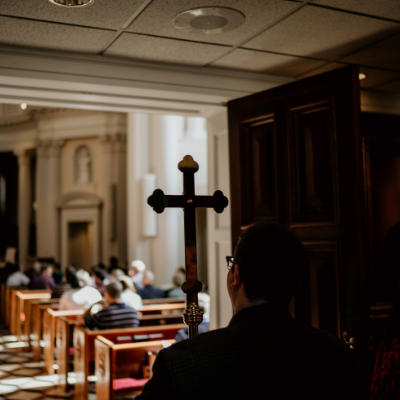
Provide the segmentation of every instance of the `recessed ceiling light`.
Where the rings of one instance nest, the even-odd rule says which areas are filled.
[[[221,33],[233,30],[237,28],[243,24],[245,20],[245,16],[240,12],[233,9],[222,7],[205,7],[201,8],[198,8],[185,11],[177,15],[173,20],[174,27],[184,32],[192,32],[201,31],[207,34],[214,34]]]
[[[25,103],[23,103],[20,105],[22,110],[25,110],[27,108],[27,104]]]
[[[59,6],[71,8],[72,7],[81,7],[93,4],[94,0],[48,0],[52,3]]]
[[[367,77],[367,75],[363,73],[359,73],[359,79],[360,81],[366,79]]]

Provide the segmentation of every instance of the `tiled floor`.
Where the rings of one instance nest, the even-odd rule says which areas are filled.
[[[24,351],[24,343],[15,341],[17,338],[11,335],[0,324],[0,400],[30,400],[73,399],[73,392],[65,393],[58,388],[58,375],[48,375],[43,372],[44,362],[32,362],[32,354]],[[95,395],[89,397],[95,397]]]

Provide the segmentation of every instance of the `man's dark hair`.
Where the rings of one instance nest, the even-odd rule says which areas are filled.
[[[257,222],[242,232],[235,250],[234,261],[240,268],[240,274],[244,287],[246,297],[250,300],[268,300],[276,302],[290,302],[302,275],[306,262],[305,250],[299,239],[288,229],[280,225],[268,222]]]
[[[123,288],[122,284],[118,281],[116,281],[111,283],[106,286],[105,291],[111,298],[116,299],[120,299]]]
[[[106,275],[107,276],[105,271],[99,268],[94,268],[93,272],[95,276],[101,280],[102,282],[106,279]]]
[[[75,267],[71,266],[68,266],[66,269],[66,279],[72,288],[80,288],[80,286],[78,280],[76,276],[77,271]]]
[[[49,264],[43,264],[41,267],[41,273],[42,273],[48,270],[51,265]]]

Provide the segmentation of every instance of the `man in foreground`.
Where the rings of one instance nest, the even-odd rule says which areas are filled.
[[[344,400],[357,398],[355,356],[347,345],[332,334],[306,326],[292,319],[288,310],[288,305],[296,289],[306,263],[303,246],[295,236],[283,227],[275,224],[259,222],[244,231],[235,250],[234,261],[229,256],[227,286],[234,313],[233,317],[228,327],[208,332],[178,343],[160,352],[153,367],[153,377],[146,385],[137,400],[164,399],[283,399]]]

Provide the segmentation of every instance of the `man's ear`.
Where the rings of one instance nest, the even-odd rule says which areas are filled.
[[[233,288],[234,287],[239,287],[241,283],[241,278],[240,274],[239,265],[235,264],[233,273],[234,277],[234,278],[231,284]]]

